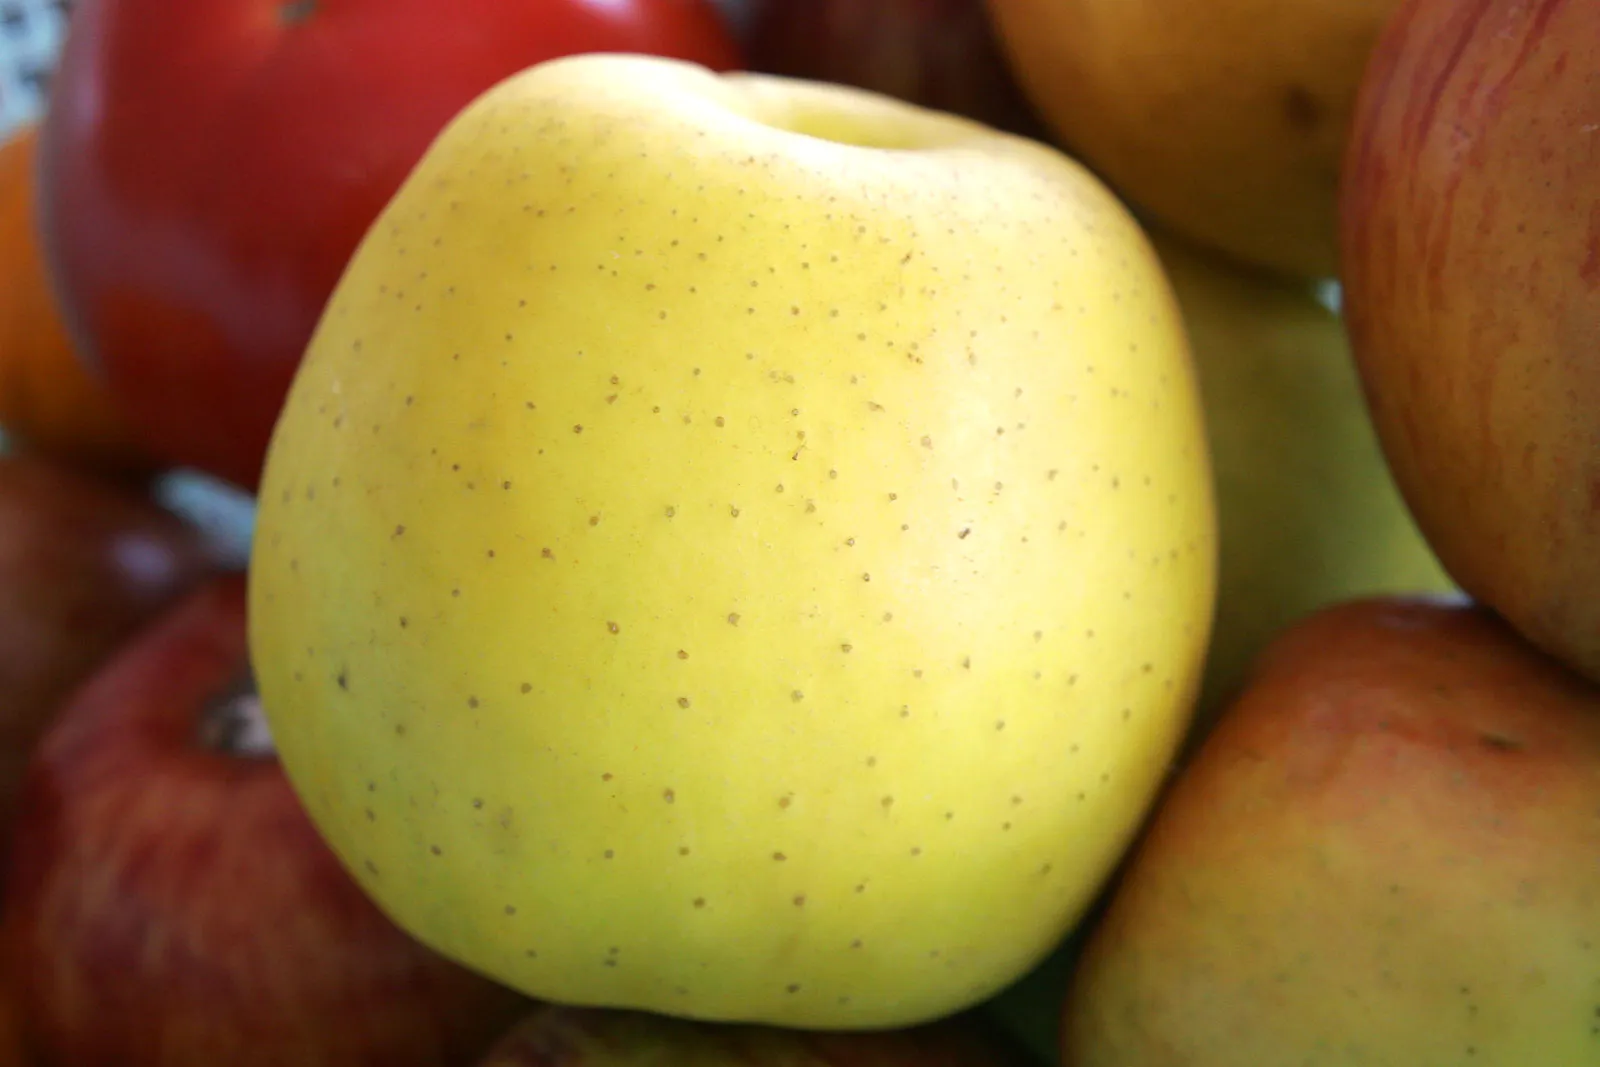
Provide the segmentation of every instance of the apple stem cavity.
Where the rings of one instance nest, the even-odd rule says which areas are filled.
[[[199,744],[205,749],[228,755],[259,759],[276,758],[276,750],[253,674],[247,674],[208,704],[201,716],[197,733]]]

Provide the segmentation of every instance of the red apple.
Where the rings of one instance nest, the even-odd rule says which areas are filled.
[[[982,0],[753,0],[743,14],[743,41],[749,67],[753,70],[859,86],[925,106],[970,117],[1000,129],[1046,140],[1044,128],[1013,78]]]
[[[1541,0],[1412,0],[1403,4],[1377,45],[1361,86],[1342,183],[1343,294],[1352,347],[1363,376],[1375,424],[1399,486],[1440,560],[1464,589],[1499,612],[1535,643],[1600,681],[1600,84],[1600,4]]]
[[[248,677],[244,578],[235,572],[206,583],[135,640],[87,685],[39,745],[25,779],[0,932],[0,979],[15,983],[25,1045],[47,1067],[458,1067],[481,1054],[527,1004],[520,997],[424,949],[387,920],[351,880],[305,816],[276,760],[240,742],[232,724],[261,722]]]
[[[51,460],[9,454],[0,458],[0,856],[4,855],[19,779],[34,742],[73,691],[125,640],[199,581],[209,566],[205,543],[196,530],[127,485],[107,483]]]
[[[873,1032],[827,1033],[692,1021],[634,1012],[543,1006],[535,1008],[497,1044],[478,1067],[1021,1067],[1018,1050],[969,1014],[910,1029]]]
[[[84,0],[76,5],[52,90],[41,142],[43,236],[62,309],[82,352],[103,370],[115,397],[147,445],[171,462],[196,467],[254,490],[276,415],[326,299],[361,237],[445,122],[490,85],[536,61],[581,51],[651,52],[728,68],[738,56],[718,12],[703,0]]]
[[[1122,874],[1074,975],[1063,1022],[1066,1067],[1425,1067],[1590,1067],[1600,1063],[1600,689],[1529,645],[1491,612],[1469,604],[1393,598],[1350,602],[1317,612],[1289,627],[1259,660],[1253,679],[1170,789]]]

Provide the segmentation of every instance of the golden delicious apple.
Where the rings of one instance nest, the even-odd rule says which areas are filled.
[[[1511,1067],[1579,1067],[1600,1061],[1600,689],[1538,652],[1485,608],[1416,598],[1380,598],[1340,604],[1296,623],[1266,652],[1252,681],[1162,802],[1090,939],[1065,1007],[1063,1062],[1069,1067],[1347,1067],[1493,1064]]]
[[[1053,149],[856,90],[752,75],[721,77],[672,60],[589,55],[539,65],[491,90],[449,125],[367,236],[326,310],[279,426],[266,473],[253,567],[254,658],[281,757],[314,819],[369,892],[419,939],[537,998],[707,1018],[833,1027],[908,1025],[979,1001],[1037,962],[1072,925],[1129,843],[1188,724],[1214,598],[1214,506],[1200,405],[1178,312],[1153,252],[1132,218],[1097,180]]]

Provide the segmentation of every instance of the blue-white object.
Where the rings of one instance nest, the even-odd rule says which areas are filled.
[[[51,73],[65,33],[70,0],[0,0],[0,139],[4,139],[20,124],[37,116],[42,109]]]

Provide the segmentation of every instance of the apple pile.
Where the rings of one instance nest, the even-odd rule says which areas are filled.
[[[0,1067],[1023,1067],[1278,1067],[1283,1064],[1600,1065],[1600,140],[1600,18],[1571,0],[458,0],[78,0],[44,115],[0,146],[0,597]],[[242,553],[173,489],[195,481],[246,506]]]

